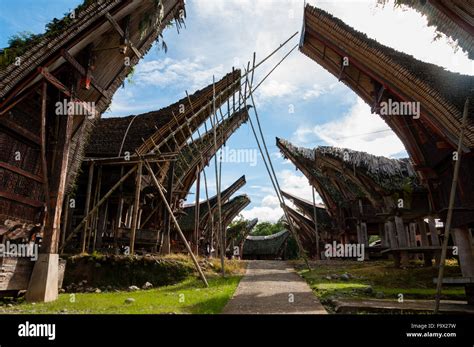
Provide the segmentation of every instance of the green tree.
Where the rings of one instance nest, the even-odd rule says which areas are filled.
[[[266,236],[274,234],[279,232],[283,230],[285,228],[284,227],[280,221],[276,223],[266,222],[261,222],[256,225],[253,232],[252,231],[251,235],[256,236]]]

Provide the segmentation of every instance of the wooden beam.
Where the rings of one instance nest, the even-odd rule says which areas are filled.
[[[64,48],[62,51],[61,49],[61,54],[65,60],[71,64],[73,68],[74,68],[85,78],[88,74],[87,70],[66,50]],[[92,86],[104,97],[107,99],[111,99],[107,91],[101,86],[100,85],[94,77],[89,74],[91,81]]]
[[[110,13],[106,13],[105,15],[107,19],[111,24],[112,26],[122,38],[125,38],[125,34],[124,32],[120,26]],[[128,42],[130,47],[134,53],[139,59],[143,57],[142,56],[141,54],[131,41]]]
[[[70,102],[80,103],[89,114],[90,117],[95,117],[98,115],[94,109],[90,109],[89,105],[85,102],[79,99],[73,97],[72,91],[68,88],[60,81],[48,71],[48,69],[43,67],[39,67],[38,70],[41,75],[50,83],[54,86],[61,92],[65,95],[71,98]]]
[[[32,179],[40,183],[43,183],[43,178],[30,172],[24,170],[15,166],[8,164],[9,163],[0,162],[0,168],[2,168],[16,173],[24,177]]]
[[[25,197],[20,195],[4,191],[0,191],[0,197],[10,200],[35,207],[40,207],[44,206],[44,202]]]
[[[32,142],[40,146],[41,142],[41,138],[30,131],[20,126],[16,123],[10,120],[3,117],[1,118],[0,119],[0,125],[14,132],[19,135],[23,138]]]

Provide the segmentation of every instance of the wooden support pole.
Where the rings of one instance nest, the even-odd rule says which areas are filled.
[[[135,241],[138,222],[138,217],[140,202],[140,196],[142,176],[142,168],[143,164],[140,162],[137,169],[136,174],[135,190],[133,210],[131,230],[130,239],[130,254],[133,255],[135,250]]]
[[[164,208],[164,234],[167,241],[165,245],[166,248],[165,251],[166,254],[171,254],[171,224],[170,215],[165,205]],[[173,187],[173,180],[174,176],[175,162],[173,161],[170,165],[168,171],[168,177],[167,186],[166,197],[168,204],[172,205],[172,201],[173,193],[172,191]]]
[[[61,234],[61,238],[60,242],[61,245],[64,244],[65,240],[66,233],[68,228],[69,219],[70,207],[69,199],[69,195],[67,195],[64,200],[63,219],[62,225],[63,225]]]
[[[427,232],[427,226],[423,219],[419,218],[417,221],[418,228],[420,232],[420,238],[421,246],[424,247],[429,247],[429,242]],[[427,268],[432,266],[432,259],[431,254],[430,254],[426,252],[423,255],[424,260],[424,264]]]
[[[457,152],[458,157],[455,163],[451,188],[449,199],[448,211],[446,219],[444,237],[441,254],[439,269],[434,313],[437,314],[439,310],[442,286],[442,281],[444,273],[444,269],[450,232],[452,221],[458,179],[460,168],[465,129],[467,121],[470,97],[467,97],[464,106],[463,115],[460,134],[458,143]]]
[[[66,239],[66,243],[81,229],[83,224],[88,220],[92,214],[96,212],[99,207],[105,202],[122,183],[132,174],[136,171],[138,166],[137,165],[132,168],[123,176],[121,178],[102,198],[89,212],[81,221],[76,227],[73,231]]]
[[[416,233],[416,229],[417,227],[416,223],[410,222],[408,228],[409,226],[409,231],[410,247],[417,247]]]
[[[42,86],[42,90],[41,117],[41,136],[40,134],[41,142],[41,152],[43,183],[44,195],[45,201],[46,215],[45,213],[46,219],[50,211],[49,183],[48,174],[46,152],[46,129],[47,107],[47,83],[43,82]]]
[[[439,246],[440,244],[438,233],[436,227],[436,222],[434,218],[433,217],[429,217],[428,222],[428,224],[430,232],[430,237],[432,246]]]
[[[314,220],[315,230],[314,228],[316,239],[316,259],[319,260],[320,260],[321,256],[320,251],[319,238],[318,223],[317,212],[317,208],[315,198],[315,189],[312,185],[312,192],[313,208]]]
[[[394,217],[396,229],[398,242],[399,247],[407,247],[408,245],[407,235],[402,217],[398,216]],[[408,254],[405,252],[400,252],[400,258],[401,266],[407,266],[409,261]]]
[[[217,234],[220,238],[220,245],[221,271],[221,275],[225,277],[225,238],[224,233],[222,227],[222,217],[221,194],[220,189],[218,169],[217,152],[217,126],[216,101],[215,85],[214,76],[213,77],[213,114],[215,117],[213,126],[215,162],[215,173],[216,183],[217,201],[218,217]],[[211,118],[212,121],[212,115]]]
[[[427,226],[423,219],[418,219],[417,221],[419,232],[420,230],[420,236],[421,246],[424,247],[429,246],[429,241],[427,233]]]
[[[89,231],[87,245],[87,250],[90,250],[91,238],[93,238],[92,241],[93,244],[92,247],[94,251],[95,246],[98,224],[99,214],[100,208],[95,211],[95,212],[92,217],[92,225],[93,226],[89,225]],[[94,204],[96,204],[100,199],[100,195],[102,179],[102,166],[99,166],[98,169],[97,178],[94,195]]]
[[[57,300],[58,295],[59,256],[58,253],[62,210],[66,186],[67,174],[72,130],[73,126],[73,115],[69,115],[57,118],[58,124],[57,142],[54,149],[58,157],[56,163],[51,166],[52,178],[50,182],[50,205],[51,209],[46,220],[41,248],[30,278],[26,295],[26,301],[34,301],[45,302]]]
[[[196,186],[195,207],[195,232],[194,236],[195,242],[195,251],[197,257],[199,253],[199,240],[200,218],[200,179],[201,175],[200,171],[200,167],[198,166],[196,170]]]
[[[92,190],[92,186],[94,171],[94,164],[93,162],[89,164],[89,169],[87,186],[86,195],[86,200],[85,204],[84,215],[87,216],[89,212],[90,206],[91,196]],[[86,248],[86,241],[88,230],[89,224],[90,226],[90,222],[88,219],[84,225],[82,237],[82,242],[81,253],[84,253]],[[63,246],[64,248],[64,243]]]
[[[193,253],[191,248],[184,235],[177,220],[176,219],[170,206],[167,201],[163,191],[163,189],[152,170],[148,162],[145,159],[144,163],[151,177],[154,184],[158,190],[161,197],[169,213],[179,235],[184,243],[187,250],[190,255],[195,266],[200,276],[206,287],[209,286],[206,278],[196,258]]]

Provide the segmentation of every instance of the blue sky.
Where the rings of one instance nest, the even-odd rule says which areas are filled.
[[[164,39],[168,47],[167,53],[154,46],[137,67],[133,79],[115,94],[111,109],[103,117],[131,115],[158,109],[183,97],[186,89],[190,93],[211,83],[213,75],[218,79],[231,70],[233,66],[243,68],[256,50],[257,62],[302,27],[303,0],[188,0],[186,26],[179,34],[174,27],[164,32]],[[314,62],[296,50],[289,57],[262,86],[255,96],[266,139],[282,188],[306,199],[311,199],[311,191],[305,178],[288,162],[281,158],[275,144],[275,136],[282,137],[302,146],[334,145],[391,157],[407,156],[401,143],[378,116],[370,114],[369,107],[359,100],[355,94]],[[426,26],[426,20],[414,11],[393,8],[392,2],[383,8],[375,6],[375,1],[310,1],[384,44],[413,55],[419,59],[437,64],[450,70],[473,75],[473,64],[462,50],[454,50],[445,37],[433,42],[434,30]],[[22,30],[41,34],[46,23],[54,17],[61,17],[79,4],[81,0],[0,0],[0,47],[6,46],[10,36]],[[222,163],[222,187],[226,187],[243,174],[247,176],[247,184],[240,192],[250,195],[252,203],[244,213],[245,217],[274,221],[282,215],[260,156],[255,167],[250,163]],[[228,149],[258,150],[250,128],[247,123],[235,133],[227,144]],[[280,53],[263,65],[256,75],[257,83],[285,53]],[[214,169],[212,165],[206,169],[210,195],[215,193]],[[299,33],[288,46],[298,43]],[[195,196],[191,193],[187,202],[193,202]],[[200,197],[206,196],[203,190]]]

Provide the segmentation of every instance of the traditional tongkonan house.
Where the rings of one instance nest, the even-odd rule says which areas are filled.
[[[229,226],[226,232],[227,238],[227,251],[230,257],[235,257],[240,258],[243,253],[243,247],[247,237],[252,231],[258,222],[258,218],[255,218],[249,221],[237,221],[235,225]]]
[[[295,146],[285,140],[277,138],[276,143],[284,158],[289,160],[307,177],[309,182],[317,191],[323,201],[328,213],[332,220],[333,230],[329,236],[330,241],[337,241],[342,243],[357,242],[357,238],[354,238],[354,229],[350,224],[355,218],[354,212],[356,211],[352,202],[362,195],[354,184],[348,184],[343,180],[334,181],[334,177],[331,179],[323,174],[314,164],[314,154],[313,150]]]
[[[212,230],[213,223],[211,220],[217,212],[218,206],[217,201],[218,203],[217,194],[207,200],[200,202],[196,207],[196,203],[185,206],[183,208],[182,214],[178,220],[181,228],[183,232],[189,239],[193,239],[194,245],[198,239],[198,250],[204,250],[206,242],[215,237],[216,230]],[[245,176],[242,176],[227,188],[221,192],[220,197],[221,204],[224,204],[230,200],[231,196],[246,184]],[[196,219],[198,214],[199,218]],[[196,235],[196,231],[199,233]]]
[[[315,205],[311,202],[286,192],[282,191],[282,196],[293,202],[297,209],[292,208],[287,206],[290,218],[292,218],[300,233],[302,241],[303,247],[310,257],[314,257],[319,258],[322,250],[324,250],[324,245],[334,241],[332,238],[336,232],[333,221],[324,205],[320,204]]]
[[[110,104],[112,96],[139,61],[160,37],[162,30],[174,20],[179,28],[184,19],[184,0],[149,1],[145,0],[127,1],[123,0],[95,1],[87,0],[64,18],[52,21],[44,34],[13,39],[10,46],[0,53],[0,224],[5,226],[23,224],[28,228],[26,239],[31,240],[35,234],[42,236],[40,254],[30,278],[31,269],[20,276],[6,276],[1,279],[0,290],[25,290],[28,284],[26,299],[33,301],[50,301],[56,299],[58,291],[58,246],[61,235],[64,195],[72,191],[82,161],[84,149],[93,125]]]
[[[300,45],[301,51],[322,66],[350,88],[372,107],[372,112],[379,114],[403,142],[422,184],[426,186],[429,192],[431,208],[442,221],[446,222],[449,207],[449,200],[456,160],[461,159],[453,210],[452,227],[454,241],[458,249],[460,266],[464,278],[463,283],[474,276],[474,259],[471,230],[474,225],[474,181],[469,177],[474,170],[474,157],[471,152],[474,147],[474,108],[469,106],[468,98],[474,96],[474,77],[450,72],[438,66],[420,61],[411,56],[382,45],[350,27],[340,20],[317,8],[307,5],[304,14],[304,24]],[[463,126],[464,134],[461,144],[461,152],[457,154],[457,148]],[[468,283],[465,288],[472,301],[472,283]],[[449,35],[457,35],[455,30]]]
[[[460,0],[433,0],[429,1],[397,0],[397,5],[405,5],[414,9],[425,16],[428,21],[428,26],[434,26],[437,31],[442,33],[457,41],[458,45],[467,52],[470,59],[474,59],[474,26],[473,22],[474,14],[474,4],[472,1]],[[378,0],[382,3],[385,3],[385,0]]]
[[[136,245],[157,250],[166,238],[165,248],[169,251],[168,236],[171,224],[167,209],[164,205],[149,174],[141,169],[141,159],[146,158],[152,166],[156,178],[167,190],[167,199],[173,210],[179,209],[180,201],[186,197],[196,177],[197,163],[203,169],[214,153],[214,147],[199,149],[203,138],[209,139],[210,135],[191,141],[192,135],[213,113],[212,106],[213,93],[216,93],[216,107],[221,105],[240,88],[240,71],[236,70],[219,81],[161,110],[134,116],[102,119],[96,126],[86,151],[86,158],[77,189],[77,216],[73,216],[73,231],[67,233],[66,241],[75,237],[75,248],[80,247],[82,251],[105,247],[129,246],[129,252],[134,253]],[[225,118],[217,126],[216,131],[219,135],[217,149],[247,117],[247,112],[243,109]],[[102,244],[103,235],[113,243]],[[187,157],[191,149],[196,153],[192,158]]]

